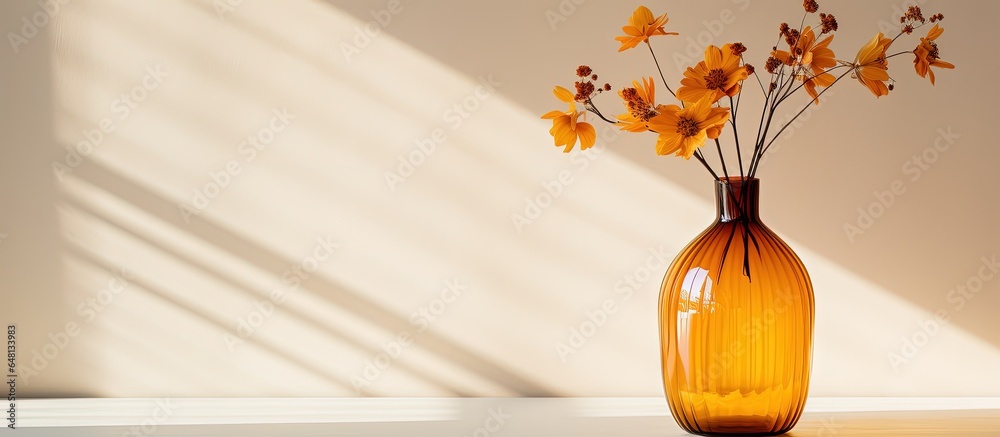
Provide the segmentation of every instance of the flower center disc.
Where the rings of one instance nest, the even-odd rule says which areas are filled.
[[[708,75],[704,76],[705,81],[707,89],[724,91],[724,87],[727,81],[727,77],[725,73],[722,69],[714,69],[709,71]]]
[[[677,133],[678,133],[685,137],[692,137],[698,134],[699,130],[700,130],[697,122],[691,119],[687,118],[680,118],[677,124]]]

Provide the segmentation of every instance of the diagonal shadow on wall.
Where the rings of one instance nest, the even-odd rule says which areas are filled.
[[[209,219],[198,216],[190,216],[191,222],[187,224],[175,204],[120,174],[92,160],[82,165],[74,172],[75,176],[184,231],[276,276],[280,276],[293,262],[220,226]],[[469,351],[443,337],[432,332],[425,332],[413,340],[419,345],[440,357],[466,369],[512,392],[527,396],[547,397],[556,395],[542,385],[515,373]],[[313,276],[304,287],[310,292],[329,300],[333,304],[351,311],[391,332],[409,331],[412,327],[407,319],[389,311],[341,285],[321,276]]]

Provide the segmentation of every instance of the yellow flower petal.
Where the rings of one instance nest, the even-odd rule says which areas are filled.
[[[555,110],[553,110],[541,116],[542,119],[552,119],[560,116],[565,115],[565,113],[561,111]]]
[[[679,150],[682,138],[680,135],[673,135],[661,134],[658,138],[656,146],[656,154],[663,156],[673,154]]]
[[[580,140],[581,150],[585,150],[591,148],[596,142],[596,130],[590,123],[584,122],[577,123],[577,134]]]
[[[553,91],[554,95],[560,100],[567,103],[574,103],[575,94],[567,89],[560,86],[556,86]]]

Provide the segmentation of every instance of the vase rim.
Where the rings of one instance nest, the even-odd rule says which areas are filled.
[[[759,182],[759,179],[755,177],[751,178],[744,177],[738,176],[732,176],[726,177],[721,175],[717,181],[722,183],[739,184],[747,182]]]

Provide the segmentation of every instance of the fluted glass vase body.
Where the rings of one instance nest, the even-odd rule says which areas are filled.
[[[691,433],[706,435],[777,435],[790,430],[801,416],[807,395],[810,372],[814,318],[814,298],[809,275],[797,255],[759,219],[758,206],[759,180],[730,178],[716,181],[717,220],[678,255],[665,275],[660,294],[659,315],[662,369],[665,392],[672,415],[680,426]]]

